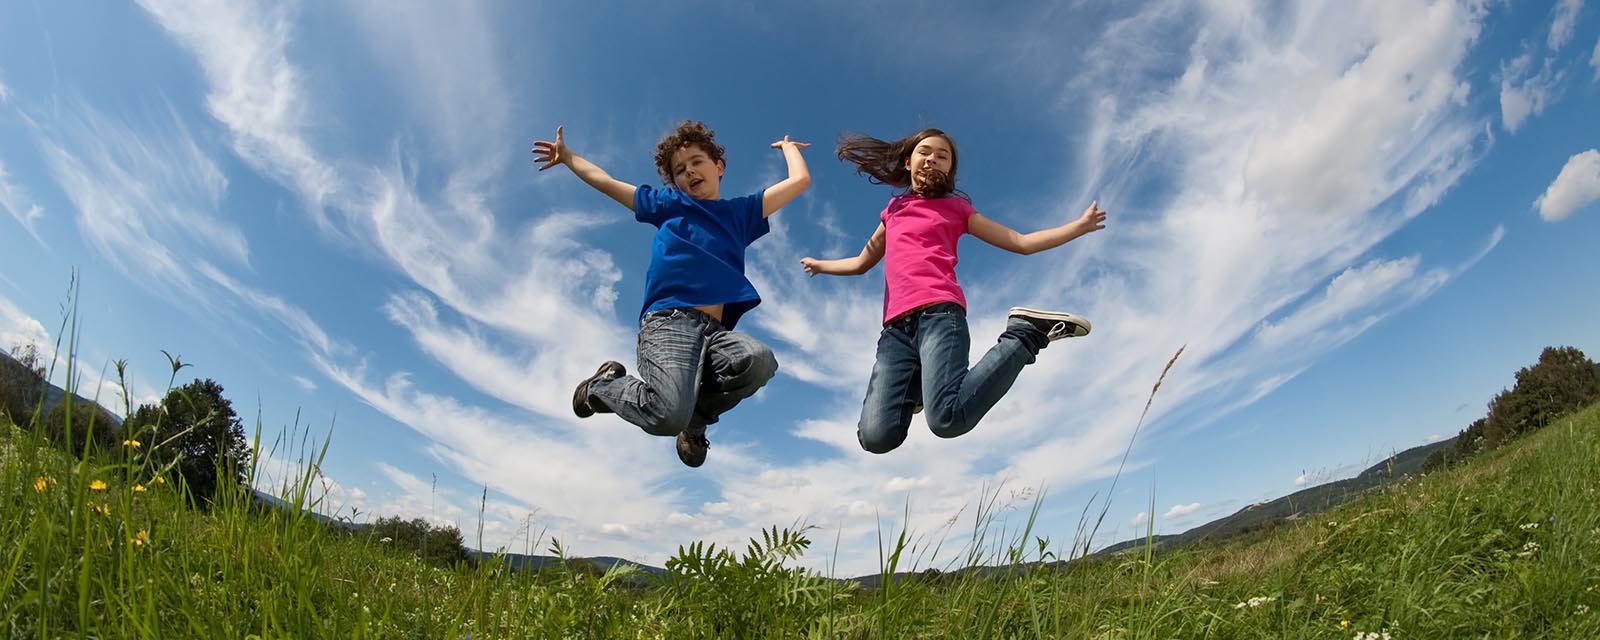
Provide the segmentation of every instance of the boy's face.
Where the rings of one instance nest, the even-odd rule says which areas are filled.
[[[674,184],[678,189],[694,198],[702,200],[718,200],[720,189],[720,181],[725,169],[725,162],[719,161],[713,162],[705,151],[694,144],[679,149],[671,155],[670,164]]]

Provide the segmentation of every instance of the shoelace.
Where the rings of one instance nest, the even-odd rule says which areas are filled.
[[[1068,335],[1072,332],[1068,323],[1064,322],[1056,322],[1047,333],[1047,337],[1053,340]]]

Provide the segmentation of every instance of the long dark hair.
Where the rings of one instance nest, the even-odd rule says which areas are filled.
[[[946,195],[957,195],[970,201],[970,197],[955,186],[959,165],[959,154],[952,138],[940,129],[928,128],[904,138],[891,142],[860,134],[846,134],[840,137],[836,152],[841,161],[855,165],[857,173],[867,176],[870,182],[910,190],[913,184],[911,172],[907,167],[910,156],[920,142],[931,137],[942,137],[951,147],[951,166],[948,176],[949,193],[935,194],[923,194],[929,197],[942,197]]]

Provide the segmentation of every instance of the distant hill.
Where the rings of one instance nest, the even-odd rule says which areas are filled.
[[[33,374],[27,367],[7,353],[0,351],[0,380],[21,380]],[[46,415],[68,395],[65,389],[47,382],[45,389],[43,415]],[[122,424],[123,418],[101,405],[105,417],[118,426]],[[80,395],[73,394],[80,402],[94,402]],[[24,421],[21,417],[17,418],[19,423]]]
[[[1280,498],[1250,505],[1226,517],[1194,527],[1179,534],[1153,536],[1155,547],[1221,539],[1249,532],[1327,510],[1356,498],[1368,491],[1403,477],[1420,475],[1423,464],[1433,451],[1447,447],[1454,443],[1455,437],[1402,451],[1372,466],[1353,477],[1302,490]],[[1110,554],[1144,545],[1147,539],[1141,537],[1111,545],[1094,555]]]

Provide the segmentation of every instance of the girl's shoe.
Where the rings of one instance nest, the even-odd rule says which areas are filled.
[[[1009,310],[1009,317],[1026,321],[1043,331],[1051,341],[1068,337],[1079,337],[1087,335],[1091,329],[1090,321],[1072,313],[1041,310],[1024,307],[1014,307]]]
[[[709,442],[705,435],[705,426],[692,426],[686,428],[676,436],[676,451],[681,461],[686,465],[693,468],[699,467],[704,463],[709,446]]]

